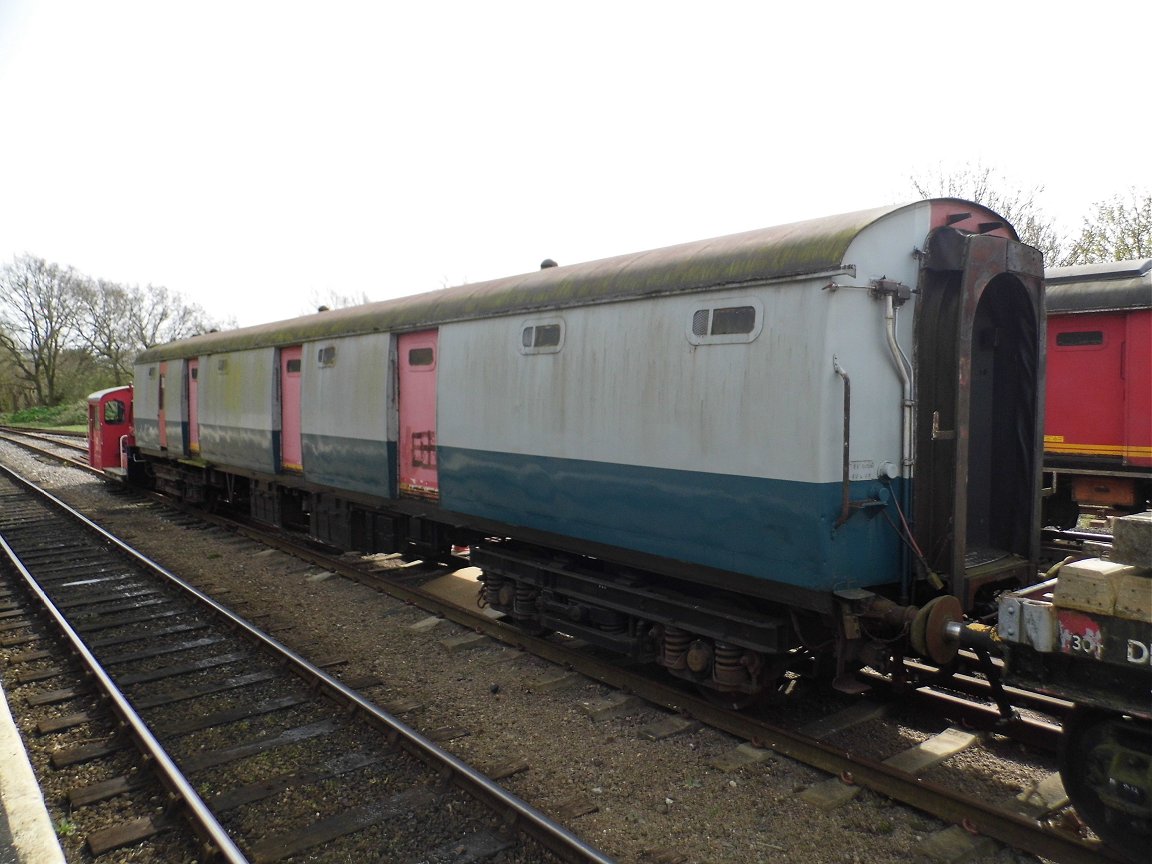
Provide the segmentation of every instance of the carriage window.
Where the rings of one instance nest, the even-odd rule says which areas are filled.
[[[318,350],[317,358],[318,364],[322,367],[328,367],[333,366],[335,362],[336,352],[335,346],[326,346]]]
[[[710,336],[723,335],[746,334],[751,333],[754,328],[756,319],[755,308],[748,306],[734,307],[713,309]]]
[[[198,367],[192,367],[189,374],[192,380],[198,380]]]
[[[697,345],[751,342],[758,336],[762,327],[763,313],[759,301],[745,302],[740,305],[719,304],[705,308],[694,309],[688,329],[688,337],[690,342]]]
[[[1058,333],[1056,337],[1056,344],[1060,347],[1079,347],[1103,345],[1104,340],[1102,331],[1069,331]]]
[[[558,324],[549,324],[547,325],[540,325],[530,328],[533,332],[532,347],[538,348],[545,347],[554,347],[560,345],[560,328]]]
[[[522,326],[520,351],[524,354],[558,353],[561,349],[564,335],[563,322],[556,320],[530,322]]]
[[[301,371],[301,361],[298,357],[293,359],[289,359],[286,364],[286,372],[289,374],[299,374]]]
[[[431,366],[434,361],[434,353],[431,347],[409,349],[408,360],[410,366]]]

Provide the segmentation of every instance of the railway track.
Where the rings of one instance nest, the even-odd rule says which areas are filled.
[[[307,852],[312,860],[485,861],[515,848],[518,860],[591,862],[611,860],[359,694],[354,681],[342,682],[56,501],[45,503],[16,474],[0,475],[0,534],[6,580],[3,647],[10,655],[5,685],[10,697],[47,711],[36,727],[41,736],[62,736],[51,757],[54,770],[85,766],[84,777],[66,790],[75,823],[92,855],[161,838],[168,860],[192,860],[200,849],[226,862],[283,860]],[[198,840],[176,840],[186,822]]]
[[[1078,834],[1075,818],[1061,801],[1059,784],[1043,771],[1021,802],[1014,794],[973,796],[971,787],[958,783],[942,754],[957,753],[952,762],[977,749],[1002,748],[1005,741],[1024,740],[1039,751],[1052,747],[1062,706],[1038,701],[1034,707],[1050,719],[1004,718],[993,702],[985,678],[960,672],[943,678],[937,670],[911,664],[900,680],[871,680],[877,699],[820,706],[821,717],[792,715],[784,704],[774,706],[770,718],[734,713],[652,678],[639,670],[629,670],[556,638],[536,639],[489,618],[480,611],[443,598],[421,587],[467,562],[457,561],[442,569],[434,562],[382,569],[378,562],[333,557],[280,536],[261,535],[261,542],[275,542],[296,555],[455,623],[468,632],[480,631],[505,644],[520,648],[614,687],[618,695],[605,699],[609,711],[616,702],[639,699],[658,709],[654,727],[674,727],[684,722],[722,729],[746,743],[733,758],[758,760],[788,756],[828,773],[828,781],[812,794],[816,807],[854,796],[866,787],[935,816],[966,837],[992,839],[1055,861],[1113,861],[1108,850]],[[891,738],[892,716],[921,701],[944,706],[931,711],[951,722],[925,721],[915,743],[905,750],[879,747],[871,755],[843,746],[844,733],[865,727],[879,744]],[[881,690],[891,687],[900,693],[894,698],[885,698]],[[1025,694],[1013,694],[1013,701],[1020,702]]]
[[[962,768],[953,769],[945,760],[972,747],[1003,750],[1007,759],[1014,745],[1022,744],[1054,757],[1060,729],[1057,720],[1070,706],[1043,696],[1016,691],[1009,694],[1014,702],[1029,707],[1027,715],[1003,715],[987,680],[963,668],[979,664],[973,655],[962,656],[959,669],[948,672],[910,662],[899,679],[868,675],[874,699],[824,700],[815,719],[807,705],[792,713],[785,697],[759,712],[732,711],[644,669],[630,669],[562,636],[534,637],[468,607],[422,589],[418,583],[436,581],[441,571],[397,578],[384,571],[332,557],[280,539],[281,548],[487,636],[614,687],[619,695],[605,699],[595,710],[611,711],[637,698],[668,713],[653,723],[651,735],[679,726],[682,718],[724,731],[747,743],[732,756],[736,763],[788,756],[831,775],[809,795],[814,807],[837,806],[867,788],[953,824],[960,834],[991,839],[1055,861],[1087,864],[1120,859],[1095,841],[1081,836],[1055,771],[1055,758],[1023,798],[1002,792],[1000,799],[975,797]],[[910,706],[924,732],[915,743],[892,754],[892,729],[897,713],[907,718]],[[873,750],[859,747],[860,727],[867,725],[876,731],[864,734],[878,744]],[[839,745],[837,736],[852,731],[853,750]],[[955,846],[955,838],[941,837],[940,846]]]
[[[39,456],[99,475],[101,473],[89,467],[87,446],[85,439],[71,434],[58,433],[18,427],[0,426],[0,440],[7,441]]]
[[[1083,530],[1062,530],[1051,528],[1043,529],[1041,539],[1042,560],[1051,564],[1057,563],[1069,556],[1082,557],[1100,557],[1105,555],[1111,550],[1112,540],[1109,527],[1102,526],[1100,530],[1087,531]]]

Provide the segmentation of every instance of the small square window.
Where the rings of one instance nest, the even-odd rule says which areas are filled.
[[[723,335],[746,334],[751,333],[755,326],[756,316],[754,307],[749,306],[731,307],[713,309],[710,334],[714,336]]]
[[[560,342],[560,333],[561,329],[559,324],[545,324],[535,326],[533,347],[538,348],[559,346]]]
[[[410,349],[408,356],[408,361],[410,366],[431,366],[434,362],[434,352],[432,347],[422,347]]]
[[[318,349],[317,360],[319,366],[324,367],[333,366],[335,362],[336,352],[335,346],[326,346]]]

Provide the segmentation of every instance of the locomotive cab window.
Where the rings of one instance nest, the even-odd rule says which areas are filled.
[[[563,321],[556,319],[526,322],[521,328],[520,353],[527,354],[557,353],[561,350],[564,338],[564,332]]]
[[[758,337],[763,325],[763,310],[758,300],[743,300],[739,301],[722,301],[706,307],[697,306],[693,312],[687,328],[688,339],[693,345],[714,344],[747,343]]]

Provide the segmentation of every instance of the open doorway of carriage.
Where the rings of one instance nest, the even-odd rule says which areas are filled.
[[[1019,280],[1005,273],[991,280],[981,294],[970,326],[971,370],[968,411],[969,422],[966,533],[966,569],[986,567],[1009,554],[1028,558],[1033,535],[1033,500],[1020,498],[1017,490],[1035,487],[1037,396],[1033,383],[1037,381],[1039,361],[1035,319]]]

